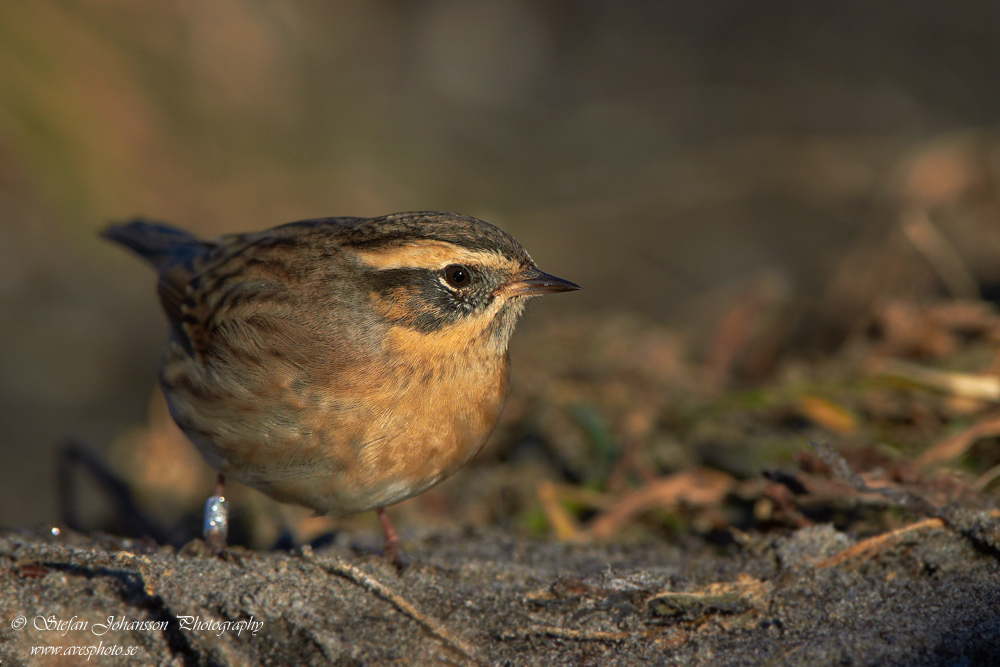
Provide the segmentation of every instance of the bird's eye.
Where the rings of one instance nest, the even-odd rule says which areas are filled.
[[[445,279],[450,286],[457,287],[463,287],[468,285],[471,281],[472,274],[468,268],[462,265],[448,265],[444,271]]]

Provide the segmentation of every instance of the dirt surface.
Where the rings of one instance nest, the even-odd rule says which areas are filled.
[[[494,529],[432,534],[409,546],[415,562],[400,575],[379,556],[342,548],[261,553],[237,548],[215,557],[194,541],[179,552],[130,540],[8,532],[0,536],[0,653],[3,664],[75,664],[84,658],[32,657],[32,647],[117,646],[136,652],[130,657],[93,656],[91,664],[231,665],[242,664],[750,665],[984,665],[1000,663],[1000,566],[996,552],[934,519],[910,522],[909,528],[864,543],[825,524],[781,535],[743,534],[741,542],[721,549],[696,539],[622,546],[577,545],[522,539]],[[54,621],[76,623],[75,629],[43,629]],[[971,517],[987,526],[996,519],[983,512]]]

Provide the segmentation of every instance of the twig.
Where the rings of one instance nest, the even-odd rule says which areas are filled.
[[[973,489],[980,492],[986,489],[989,484],[1000,476],[1000,463],[987,471],[974,481],[972,485]]]
[[[878,552],[896,544],[901,536],[907,533],[925,529],[943,528],[946,524],[941,519],[931,518],[882,534],[869,538],[851,546],[817,563],[814,567],[819,568],[833,567],[853,558],[867,555],[871,552]]]
[[[706,468],[680,472],[650,481],[640,488],[625,494],[611,509],[594,519],[589,525],[587,531],[590,536],[599,539],[608,539],[637,513],[656,507],[675,507],[683,502],[693,506],[710,505],[720,502],[734,485],[733,478],[722,472]]]
[[[628,631],[615,631],[583,630],[550,625],[537,625],[529,629],[501,633],[498,638],[502,640],[518,639],[527,636],[535,636],[542,635],[571,640],[619,643],[634,638],[649,639],[661,645],[666,644],[674,648],[681,646],[690,639],[690,632],[682,631],[666,634],[661,630],[655,628],[642,630]]]
[[[821,459],[828,465],[834,474],[860,493],[869,493],[878,494],[890,499],[902,508],[921,514],[944,519],[943,510],[920,496],[903,489],[891,487],[872,487],[865,482],[862,477],[852,470],[845,459],[827,443],[818,441],[811,441],[812,445]]]
[[[851,469],[844,458],[826,443],[811,441],[819,456],[831,469],[835,474],[859,492],[878,494],[890,499],[901,508],[939,520],[972,543],[976,548],[1000,560],[1000,528],[995,521],[1000,515],[998,510],[977,513],[953,506],[939,507],[922,497],[904,489],[887,487],[881,488],[871,487],[856,473]]]
[[[532,634],[543,634],[561,638],[585,641],[597,641],[618,642],[623,641],[636,634],[624,631],[613,632],[607,631],[585,630],[581,630],[556,626],[539,626],[532,629]]]
[[[342,560],[335,558],[328,561],[319,561],[312,555],[311,550],[303,549],[303,556],[325,571],[345,578],[392,604],[396,609],[416,622],[432,635],[442,641],[445,645],[463,656],[469,664],[478,665],[486,664],[476,656],[475,650],[467,643],[454,635],[442,623],[418,610],[415,605],[387,586],[358,568]]]

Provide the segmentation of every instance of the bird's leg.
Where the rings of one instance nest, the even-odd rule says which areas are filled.
[[[225,549],[227,545],[228,527],[228,503],[224,495],[225,478],[220,472],[217,476],[215,494],[206,501],[203,532],[205,543],[214,551],[219,552]]]
[[[395,529],[384,507],[378,507],[376,511],[380,520],[385,537],[385,543],[384,552],[386,557],[401,571],[409,565],[409,559],[402,547],[401,542]]]

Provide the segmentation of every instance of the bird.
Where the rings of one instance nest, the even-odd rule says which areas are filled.
[[[386,507],[418,495],[456,472],[482,448],[497,423],[508,392],[510,373],[509,340],[529,298],[580,289],[579,285],[541,271],[515,237],[480,219],[452,213],[419,210],[376,217],[336,217],[301,220],[258,232],[228,234],[210,241],[164,223],[141,219],[109,226],[101,236],[128,248],[156,268],[158,298],[169,323],[169,337],[160,360],[159,383],[173,419],[217,474],[216,490],[206,503],[205,538],[217,551],[226,547],[228,506],[224,495],[225,481],[232,478],[281,502],[302,505],[321,515],[339,516],[375,509],[385,534],[385,556],[402,568],[407,559]]]

